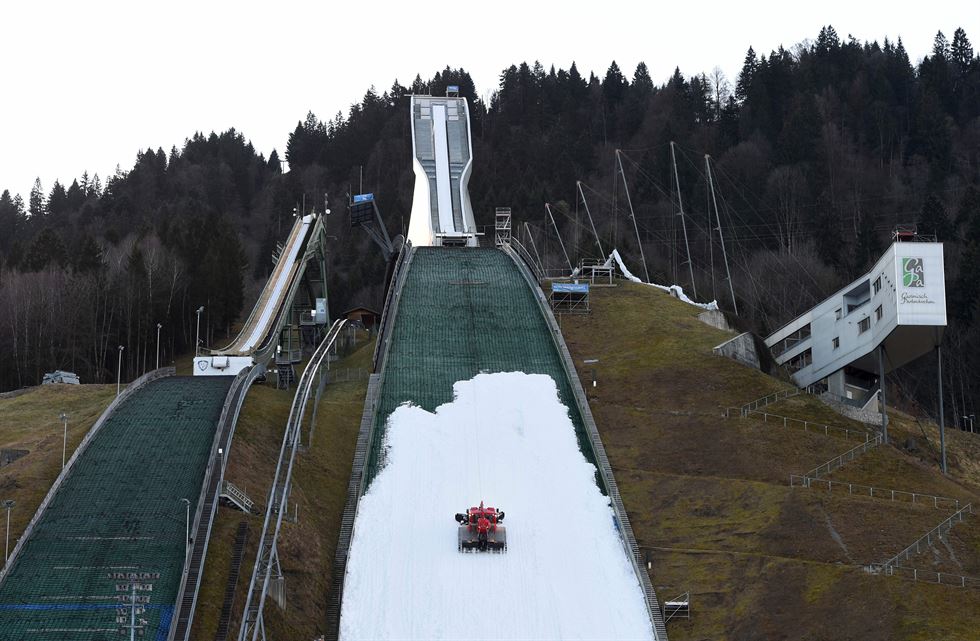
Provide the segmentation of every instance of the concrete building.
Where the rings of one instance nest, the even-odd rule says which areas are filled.
[[[854,405],[865,407],[876,402],[879,373],[879,358],[886,374],[932,351],[940,344],[947,321],[945,296],[943,246],[936,242],[915,242],[915,236],[896,235],[896,239],[870,271],[770,335],[765,341],[777,363],[790,369],[794,380],[800,387],[817,386]]]

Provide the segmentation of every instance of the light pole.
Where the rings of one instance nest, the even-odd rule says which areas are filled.
[[[200,316],[203,312],[205,308],[203,305],[196,310],[197,320],[196,338],[195,353],[195,357],[199,356],[199,352],[200,342],[199,338],[200,322]]]
[[[189,520],[190,500],[186,498],[181,498],[180,501],[184,502],[186,507],[185,526],[185,556],[190,542],[189,533]]]
[[[10,511],[15,505],[15,501],[10,499],[5,499],[0,505],[7,510],[6,536],[5,545],[5,566],[7,560],[9,557],[9,545],[10,523]]]
[[[118,353],[117,376],[117,397],[120,393],[121,385],[121,360],[124,346],[120,345],[118,347]]]
[[[157,329],[156,360],[156,369],[159,369],[160,349],[160,332],[163,324],[157,323]]]
[[[62,469],[64,469],[66,462],[67,431],[67,424],[68,416],[66,412],[62,411],[59,418],[63,421],[64,427],[63,448],[63,452]]]

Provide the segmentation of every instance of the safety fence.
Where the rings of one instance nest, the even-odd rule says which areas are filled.
[[[745,418],[750,413],[768,405],[784,399],[800,395],[803,391],[799,389],[794,388],[790,389],[782,390],[776,392],[752,401],[743,405],[738,409]]]
[[[772,423],[789,428],[801,428],[806,432],[821,433],[825,435],[843,436],[846,440],[853,438],[868,442],[872,440],[871,433],[865,429],[841,427],[764,412],[754,410],[742,415],[740,408],[726,408],[725,414],[726,418],[746,418],[752,415],[761,417],[764,423]]]
[[[245,603],[243,620],[238,637],[239,641],[254,641],[265,639],[263,614],[266,597],[271,593],[281,594],[281,573],[277,546],[283,520],[287,512],[292,482],[292,474],[301,438],[301,432],[314,383],[320,370],[325,364],[346,321],[337,319],[311,356],[308,364],[300,378],[285,429],[273,482],[269,491],[261,536]]]
[[[841,481],[833,481],[828,479],[814,478],[802,475],[790,475],[790,487],[822,488],[830,492],[837,492],[889,501],[931,506],[937,509],[959,509],[961,504],[959,499],[928,494],[926,493],[880,488]]]
[[[804,476],[807,478],[819,478],[838,469],[848,462],[852,461],[868,451],[880,445],[883,438],[879,435],[872,439],[868,440],[832,459],[818,466],[807,472]]]
[[[365,368],[345,368],[343,369],[335,369],[326,371],[327,382],[332,384],[336,383],[357,382],[366,381],[369,374],[369,370]]]
[[[969,577],[952,573],[898,566],[888,566],[873,564],[865,569],[872,574],[879,574],[885,576],[895,576],[912,580],[918,582],[923,582],[950,586],[955,587],[980,589],[980,578]]]
[[[881,565],[885,567],[897,566],[903,561],[908,561],[912,556],[920,553],[922,547],[928,548],[934,540],[941,540],[952,528],[955,525],[963,520],[966,514],[972,514],[972,504],[967,504],[958,510],[931,530],[893,557],[887,560]]]

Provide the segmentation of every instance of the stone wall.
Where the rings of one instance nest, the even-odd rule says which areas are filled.
[[[739,335],[713,348],[713,353],[730,358],[742,364],[756,369],[760,369],[760,363],[759,356],[756,350],[754,338],[750,333],[746,332]]]
[[[707,310],[698,315],[699,320],[708,325],[724,331],[733,331],[726,319],[723,313],[719,310]]]

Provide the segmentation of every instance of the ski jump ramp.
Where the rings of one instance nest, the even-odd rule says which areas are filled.
[[[99,641],[110,638],[146,638],[161,641],[188,641],[219,495],[239,413],[249,388],[276,347],[279,330],[287,320],[307,263],[321,247],[322,218],[311,215],[297,218],[274,271],[238,337],[225,348],[195,359],[194,377],[176,377],[173,367],[155,370],[134,381],[110,405],[83,440],[54,483],[0,573],[0,639]]]
[[[286,319],[288,307],[304,272],[308,243],[316,239],[322,224],[319,216],[312,214],[297,218],[273,271],[250,314],[235,340],[224,348],[211,351],[210,355],[195,357],[194,362],[194,375],[236,375],[245,368],[266,361],[271,354],[270,342]]]
[[[468,107],[449,87],[448,97],[412,96],[411,113],[416,184],[408,241],[399,256],[387,296],[375,357],[375,373],[370,378],[333,573],[333,588],[328,606],[328,636],[341,639],[560,638],[618,638],[667,640],[664,619],[573,363],[551,310],[528,267],[506,243],[502,249],[480,248],[467,188],[472,162]],[[458,553],[453,515],[483,500],[507,512],[508,552],[500,555]]]
[[[472,142],[470,133],[468,104],[465,98],[453,97],[411,96],[411,118],[415,183],[408,239],[415,247],[432,246],[478,246],[478,236],[467,188],[472,168]]]
[[[476,638],[587,638],[604,629],[603,638],[667,639],[660,610],[582,389],[558,328],[531,276],[513,252],[487,248],[408,248],[396,275],[382,333],[378,372],[372,377],[338,553],[335,590],[328,630],[341,638],[456,638],[473,623],[471,607],[445,607],[442,598],[476,589],[486,627]],[[509,551],[503,555],[460,555],[456,550],[454,513],[482,500],[489,501],[507,512]],[[556,516],[576,531],[562,542],[547,539],[538,520],[552,521]],[[389,590],[384,587],[391,574],[408,577],[410,588]],[[405,521],[393,531],[378,519],[394,519],[406,507]],[[559,482],[548,486],[546,470],[555,473]],[[560,536],[556,523],[548,536]]]

